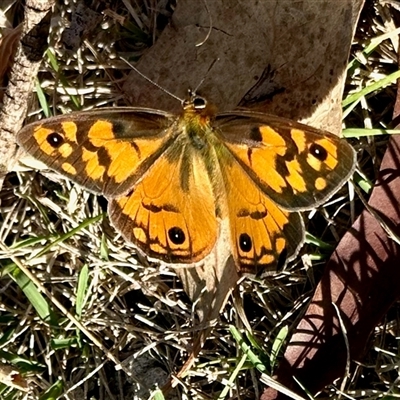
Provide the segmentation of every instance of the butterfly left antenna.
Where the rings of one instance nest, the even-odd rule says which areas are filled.
[[[125,58],[121,57],[119,58],[122,60],[128,65],[137,73],[143,78],[153,85],[155,86],[167,94],[176,99],[182,103],[185,101],[183,100],[154,81],[152,80],[135,67],[127,60]]]

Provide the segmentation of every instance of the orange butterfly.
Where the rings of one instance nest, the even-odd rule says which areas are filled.
[[[132,107],[103,109],[59,116],[25,126],[18,134],[18,143],[29,153],[52,169],[66,176],[92,192],[104,195],[109,201],[109,214],[111,222],[124,237],[151,258],[170,263],[198,263],[211,252],[217,241],[221,221],[229,220],[231,250],[239,272],[254,273],[266,270],[274,270],[295,257],[304,241],[304,224],[299,212],[311,209],[321,204],[336,192],[351,176],[355,167],[355,152],[347,142],[332,134],[282,118],[252,111],[236,111],[214,114],[211,107],[203,97],[192,95],[183,105],[183,112],[178,116],[154,109]]]

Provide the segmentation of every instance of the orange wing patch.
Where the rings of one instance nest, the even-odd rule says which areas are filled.
[[[281,209],[263,193],[247,175],[233,158],[230,163],[226,163],[222,167],[223,174],[227,195],[232,245],[240,271],[253,274],[258,272],[262,269],[276,270],[280,260],[282,265],[296,255],[303,242],[303,222],[298,212],[290,213]]]
[[[74,166],[69,163],[63,163],[61,166],[64,172],[72,175],[76,175],[77,173],[77,172]]]
[[[71,121],[65,121],[61,123],[62,128],[68,141],[75,143],[77,143],[77,134],[78,128],[75,122]]]
[[[87,176],[94,181],[98,181],[102,182],[103,178],[106,168],[100,164],[98,153],[94,151],[94,152],[90,151],[85,148],[82,148],[82,160],[85,164],[85,171]]]
[[[104,116],[99,113],[78,113],[70,117],[66,116],[55,117],[45,122],[35,123],[24,128],[18,135],[18,141],[31,154],[44,162],[51,168],[62,173],[88,189],[109,197],[113,197],[126,193],[145,172],[154,161],[169,145],[172,141],[170,136],[171,130],[162,129],[170,118],[149,112],[149,123],[143,116],[143,112],[138,112],[138,122],[135,123],[136,112],[127,113],[130,123],[127,128],[125,123],[119,121],[117,110],[113,109],[106,112]],[[143,134],[130,130],[130,126],[143,130]],[[155,117],[156,121],[151,122],[151,117]],[[106,120],[109,115],[111,120]]]
[[[288,185],[281,173],[276,168],[276,163],[277,157],[284,157],[287,151],[287,145],[281,134],[268,125],[253,128],[250,134],[250,139],[259,144],[258,146],[250,147],[247,142],[239,143],[232,143],[226,142],[225,144],[230,150],[249,170],[253,171],[255,175],[266,178],[266,174],[268,177],[264,182],[271,190],[277,194],[282,194],[284,190]]]
[[[162,259],[166,262],[196,262],[201,260],[211,251],[215,244],[218,230],[218,224],[215,214],[215,206],[211,183],[209,179],[202,158],[195,154],[188,159],[181,154],[177,160],[170,157],[173,150],[167,154],[163,154],[148,171],[143,178],[136,186],[133,192],[123,197],[111,201],[109,212],[111,221],[118,230],[122,232],[125,238],[133,243],[148,255]],[[182,160],[188,160],[187,164]]]
[[[353,172],[355,163],[355,152],[345,141],[334,135],[327,132],[317,130],[298,123],[259,113],[241,112],[239,116],[243,125],[248,125],[240,135],[240,125],[231,114],[223,114],[217,121],[223,143],[255,183],[277,204],[288,210],[305,210],[318,206],[341,187]]]
[[[100,168],[102,173],[106,172],[107,176],[113,180],[117,184],[123,183],[129,178],[135,175],[142,162],[161,148],[166,140],[166,137],[143,139],[137,139],[133,142],[131,139],[117,138],[115,135],[113,125],[111,122],[100,120],[93,124],[89,131],[88,138],[92,147],[97,149],[106,151],[108,160],[107,170],[103,169],[101,160],[94,156],[98,150],[93,151],[93,156],[84,161],[92,163],[89,171],[93,171],[93,175],[89,174],[93,179],[101,179],[100,174]]]

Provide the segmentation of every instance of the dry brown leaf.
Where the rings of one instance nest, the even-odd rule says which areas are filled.
[[[179,2],[170,25],[164,31],[156,43],[140,60],[137,67],[146,75],[181,98],[185,98],[189,88],[194,89],[206,77],[199,92],[215,104],[221,111],[234,109],[266,70],[270,69],[269,80],[263,87],[264,96],[271,98],[261,107],[265,111],[297,120],[313,120],[315,125],[337,133],[341,125],[341,110],[340,106],[346,63],[355,25],[362,5],[362,0],[344,0],[339,2],[306,0],[277,0],[244,2],[235,0],[224,1],[220,0],[212,1],[208,5],[212,19],[211,35],[202,46],[195,46],[206,38],[209,27],[209,16],[202,2],[192,1]],[[133,71],[123,89],[132,104],[176,111],[180,110],[180,103],[157,89]],[[208,74],[207,69],[218,59]]]
[[[6,77],[7,73],[13,62],[14,56],[20,35],[22,31],[22,23],[16,27],[12,29],[8,28],[3,29],[2,33],[2,37],[0,39],[0,60],[6,60],[6,62],[0,62],[0,86],[3,88],[6,84]],[[4,91],[2,88],[0,91],[0,103],[2,100]]]
[[[0,382],[6,385],[26,392],[29,389],[27,380],[21,376],[20,372],[15,368],[9,365],[4,364],[0,362]]]
[[[209,14],[203,3],[193,0],[178,3],[171,22],[154,45],[140,60],[137,66],[144,74],[179,97],[185,98],[189,88],[195,89],[204,77],[205,79],[198,92],[217,105],[221,111],[235,108],[247,94],[246,100],[250,105],[249,92],[261,76],[265,80],[257,85],[256,100],[264,99],[261,110],[298,120],[313,121],[313,125],[339,133],[341,125],[341,100],[346,64],[354,29],[362,4],[361,0],[344,0],[340,2],[304,0],[279,0],[242,2],[236,0],[208,2]],[[181,105],[177,101],[148,82],[133,71],[123,88],[131,104],[179,112]],[[197,306],[201,318],[216,316],[233,285],[237,282],[237,277],[225,283],[215,278],[215,287],[208,287],[210,295],[204,296]],[[194,301],[206,284],[202,270],[179,272],[187,293]],[[224,264],[211,267],[217,269],[215,276],[223,276]],[[213,313],[208,312],[213,295],[217,299]],[[210,35],[202,46],[195,46],[206,38],[210,27],[210,15],[212,20]]]

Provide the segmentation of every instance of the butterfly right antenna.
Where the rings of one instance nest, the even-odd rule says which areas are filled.
[[[167,94],[176,99],[182,103],[183,103],[184,100],[183,100],[154,81],[152,80],[135,67],[127,60],[125,58],[121,57],[119,58],[122,60],[128,65],[137,73],[143,78],[153,85],[155,86]]]

